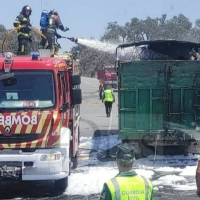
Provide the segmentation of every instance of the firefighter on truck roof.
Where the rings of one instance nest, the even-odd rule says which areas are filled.
[[[21,55],[25,55],[27,52],[27,45],[28,41],[31,42],[32,42],[30,31],[32,30],[28,27],[31,26],[30,22],[30,18],[29,18],[32,12],[32,10],[30,6],[27,5],[23,7],[21,12],[20,13],[16,18],[14,22],[14,27],[25,26],[25,27],[18,29],[18,54]]]

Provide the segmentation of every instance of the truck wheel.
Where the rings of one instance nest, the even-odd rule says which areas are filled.
[[[73,164],[71,168],[73,169],[77,168],[78,164],[78,157],[77,152],[75,156],[76,157],[71,157],[71,160]]]
[[[55,190],[56,194],[61,193],[65,191],[68,185],[68,177],[61,179],[55,181]]]
[[[140,159],[144,157],[142,153],[136,153],[135,156],[136,161],[138,159]]]
[[[69,167],[69,172],[68,176],[72,175],[71,174],[71,167],[72,169],[71,165],[72,163],[70,158]]]
[[[154,155],[154,152],[152,148],[150,147],[145,146],[142,141],[139,141],[139,145],[141,150],[142,157],[145,158],[143,157],[148,157],[150,155]]]
[[[80,126],[79,124],[78,131],[78,146],[80,143]]]

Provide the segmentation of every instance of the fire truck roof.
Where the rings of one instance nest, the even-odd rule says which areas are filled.
[[[68,68],[68,67],[65,60],[61,58],[49,57],[43,57],[36,59],[32,59],[32,57],[30,56],[12,56],[12,69],[39,69],[60,70]],[[6,58],[4,57],[0,57],[0,70],[3,70],[3,63],[5,62]]]

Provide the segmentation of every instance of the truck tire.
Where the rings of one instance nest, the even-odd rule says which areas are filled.
[[[72,166],[71,168],[74,169],[76,169],[78,165],[78,157],[77,152],[75,156],[76,157],[71,157],[71,161],[73,165]]]
[[[143,152],[139,153],[136,153],[135,156],[136,161],[137,160],[145,157],[143,155],[142,153]]]
[[[148,157],[150,155],[154,155],[154,150],[150,147],[146,147],[148,146],[144,145],[142,141],[139,141],[139,146],[141,150],[141,154],[143,158]]]
[[[69,168],[69,172],[68,176],[72,175],[71,174],[71,167],[72,169],[71,165],[72,165],[71,159],[70,157]]]
[[[55,181],[55,192],[56,194],[63,193],[66,189],[68,185],[68,177],[61,179]]]

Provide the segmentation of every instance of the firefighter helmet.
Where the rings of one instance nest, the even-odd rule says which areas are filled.
[[[50,11],[49,14],[52,15],[58,15],[58,12],[54,9]]]
[[[26,16],[29,17],[31,14],[32,10],[30,6],[28,5],[27,5],[23,7],[21,13]]]

